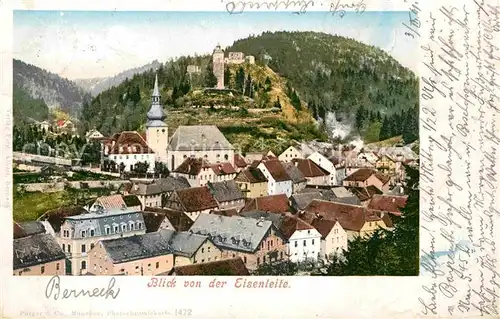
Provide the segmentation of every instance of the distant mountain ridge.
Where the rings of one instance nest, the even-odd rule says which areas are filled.
[[[150,63],[139,67],[123,71],[114,76],[110,77],[95,78],[87,79],[77,79],[74,81],[78,86],[87,91],[93,96],[96,96],[102,92],[112,87],[120,84],[128,78],[132,78],[135,74],[140,74],[153,69],[158,69],[162,64],[157,60],[155,60]]]
[[[13,79],[14,95],[17,91],[21,91],[32,99],[39,100],[43,100],[49,109],[59,108],[63,111],[73,116],[77,117],[84,102],[91,99],[91,95],[79,87],[74,82],[36,66],[24,62],[20,60],[13,59]]]

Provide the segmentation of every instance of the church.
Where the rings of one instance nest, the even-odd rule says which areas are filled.
[[[147,159],[149,172],[154,171],[154,162],[163,162],[171,172],[173,171],[189,158],[200,158],[211,164],[230,162],[234,167],[234,148],[216,126],[212,125],[179,126],[170,139],[168,127],[165,121],[167,115],[162,108],[157,76],[156,75],[151,101],[151,107],[147,114],[146,131],[145,136],[136,132],[123,132],[112,137],[108,149],[105,145],[105,154],[119,165],[124,162],[125,171],[131,171],[136,163],[143,162]],[[136,138],[134,145],[123,145],[122,135],[129,137],[133,134]]]

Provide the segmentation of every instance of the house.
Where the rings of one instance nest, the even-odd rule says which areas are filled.
[[[376,153],[376,152],[368,150],[362,149],[357,155],[357,160],[360,162],[365,163],[371,165],[375,165],[379,158]]]
[[[406,196],[398,196],[377,194],[372,197],[367,206],[368,209],[371,209],[385,212],[390,213],[397,216],[401,216],[401,212],[400,209],[405,207],[408,197]]]
[[[174,276],[222,276],[226,275],[231,276],[246,276],[250,275],[250,274],[244,263],[242,258],[238,257],[229,259],[214,261],[203,263],[194,264],[175,267],[167,275]]]
[[[329,173],[329,182],[326,184],[333,185],[338,185],[339,181],[337,178],[338,174],[337,173],[337,168],[335,164],[328,158],[321,153],[317,151],[306,157],[320,167],[322,169]]]
[[[290,146],[278,156],[278,160],[285,162],[289,162],[293,160],[294,159],[305,159],[310,155],[315,152],[315,149],[311,147],[306,143],[302,142],[301,144],[297,142]]]
[[[127,206],[122,196],[123,195],[116,195],[102,196],[96,199],[92,205],[88,208],[88,211],[109,210],[118,209],[122,209],[127,208]]]
[[[173,171],[188,158],[201,158],[205,161],[211,164],[217,164],[225,162],[229,162],[233,166],[234,156],[234,148],[216,126],[210,125],[192,125],[188,126],[179,126],[170,139],[167,149],[170,162],[168,166],[169,170]]]
[[[368,206],[369,203],[373,197],[374,196],[383,194],[383,192],[375,186],[371,185],[370,186],[364,187],[346,187],[347,190],[358,198],[361,204],[361,206]]]
[[[52,235],[43,233],[39,233],[32,235],[13,239],[13,276],[45,276],[64,275],[66,270],[65,258],[65,254]]]
[[[164,235],[169,237],[168,243],[173,251],[174,255],[174,266],[181,266],[220,260],[222,259],[222,252],[212,241],[209,237],[189,232],[179,232],[171,230],[160,230],[159,232]]]
[[[143,206],[138,196],[134,195],[126,195],[122,197],[124,202],[125,202],[127,208],[139,211],[143,209]]]
[[[218,209],[236,209],[238,212],[245,204],[245,198],[244,194],[240,190],[238,186],[235,181],[231,180],[232,181],[216,182],[214,183],[208,182],[206,186],[210,191],[213,197],[214,197],[218,204]]]
[[[162,229],[166,229],[178,231],[185,231],[189,230],[193,223],[193,222],[185,213],[181,211],[164,208],[160,208],[146,207],[143,212],[143,217],[146,229],[146,232],[155,232]]]
[[[208,214],[212,210],[218,208],[218,203],[212,195],[209,189],[205,186],[201,187],[196,187],[179,190],[174,191],[168,199],[167,197],[165,207],[168,208],[181,211],[187,214],[188,217],[195,221],[200,214]]]
[[[311,224],[315,218],[320,218],[334,221],[338,221],[347,234],[347,241],[351,240],[357,236],[365,237],[370,236],[379,228],[387,229],[392,227],[392,223],[388,217],[388,214],[385,214],[370,210],[365,207],[332,202],[320,200],[313,200],[299,216],[307,222]]]
[[[374,186],[381,190],[385,193],[389,192],[390,188],[389,181],[390,181],[390,177],[370,168],[360,168],[355,172],[345,178],[343,182],[343,186],[352,187],[361,187]]]
[[[156,159],[154,151],[148,145],[144,136],[134,131],[123,131],[125,132],[118,133],[112,136],[104,145],[104,153],[108,160],[116,162],[117,167],[123,167],[125,172],[129,172],[134,171],[134,169],[139,162],[143,163],[144,161],[148,166],[148,172],[154,172],[155,164],[155,159]]]
[[[340,255],[347,250],[348,241],[347,238],[348,237],[346,231],[342,227],[339,221],[335,219],[331,220],[319,217],[312,220],[311,224],[321,235],[320,257],[325,260],[330,260],[332,255]]]
[[[389,175],[394,176],[396,173],[396,163],[392,158],[387,155],[382,155],[376,160],[375,164],[375,168],[380,172]]]
[[[334,185],[341,186],[342,186],[343,181],[347,175],[346,164],[345,158],[337,156],[332,156],[327,159],[334,165],[335,169],[335,176],[336,184]]]
[[[245,157],[246,162],[249,164],[255,161],[259,161],[271,159],[276,159],[276,155],[271,151],[267,151],[269,152],[251,152],[246,154]]]
[[[215,245],[221,249],[223,258],[230,258],[241,257],[249,270],[255,270],[263,263],[272,263],[277,261],[286,259],[286,244],[284,239],[271,221],[259,220],[237,216],[228,217],[219,215],[207,214],[201,214],[189,231],[206,236],[210,236]]]
[[[288,176],[291,178],[292,182],[292,194],[300,191],[306,187],[307,183],[308,180],[306,178],[296,165],[295,163],[291,162],[284,162],[283,165]]]
[[[241,154],[236,153],[234,156],[234,166],[235,170],[239,173],[241,170],[245,169],[248,165],[248,164],[245,159]]]
[[[104,138],[104,135],[100,133],[100,132],[95,129],[91,129],[93,130],[88,131],[85,136],[87,140],[101,139]]]
[[[293,162],[307,180],[307,184],[314,185],[331,185],[330,178],[330,173],[319,166],[309,159],[293,159],[292,164]]]
[[[245,212],[249,212],[262,211],[274,213],[283,214],[291,211],[291,208],[289,204],[289,201],[285,194],[280,194],[276,195],[271,195],[250,199],[246,204],[241,210],[241,213]]]
[[[264,175],[261,170],[255,167],[247,167],[239,172],[234,181],[239,185],[240,189],[244,194],[246,198],[254,198],[268,195],[267,190],[268,180]]]
[[[320,199],[322,200],[336,202],[354,205],[362,205],[358,198],[354,195],[348,192],[345,188],[341,187],[346,193],[341,192],[338,190],[339,188],[328,189],[308,188],[304,189],[301,193],[294,194],[290,197],[290,201],[292,208],[296,211],[300,211],[304,210],[307,206],[311,202],[315,199]]]
[[[200,158],[186,158],[183,163],[172,172],[174,175],[186,178],[191,186],[192,187],[204,186],[209,182],[215,182],[233,180],[237,173],[232,164],[227,162],[215,164],[210,164],[207,160]]]
[[[141,181],[127,184],[122,190],[123,193],[137,196],[141,203],[143,209],[146,207],[160,207],[164,206],[165,200],[174,190],[190,188],[189,182],[185,178],[169,176],[168,177],[148,182]]]
[[[145,233],[145,227],[142,212],[125,208],[126,207],[104,209],[100,207],[96,207],[93,211],[77,215],[66,217],[58,232],[56,234],[57,241],[65,252],[69,260],[69,272],[73,275],[80,275],[84,274],[88,271],[89,257],[88,252],[101,240],[117,238],[143,234]]]
[[[72,133],[76,132],[76,127],[74,123],[72,121],[68,120],[60,119],[55,122],[55,127],[57,132],[61,132]]]
[[[257,166],[262,172],[268,181],[268,194],[270,195],[281,194],[285,194],[288,198],[292,193],[293,184],[291,179],[286,172],[285,168],[280,160],[267,160],[262,162]]]
[[[96,246],[91,249],[89,253],[89,272],[95,275],[120,275],[151,276],[170,271],[174,265],[174,257],[172,248],[170,242],[171,235],[167,229],[163,231],[99,241]]]
[[[252,212],[241,213],[243,217],[253,218],[257,220],[262,219],[271,221],[281,234],[286,241],[286,247],[288,259],[294,262],[315,261],[317,260],[320,253],[321,235],[314,227],[302,220],[290,214],[278,214],[267,212],[261,212],[256,211]]]

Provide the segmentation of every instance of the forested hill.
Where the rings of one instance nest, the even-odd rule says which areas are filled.
[[[254,55],[257,61],[268,64],[275,72],[289,80],[291,84],[298,92],[302,100],[307,101],[314,115],[325,118],[324,114],[327,110],[345,112],[352,114],[361,106],[371,111],[380,111],[383,115],[401,111],[413,107],[418,101],[418,80],[414,73],[401,65],[393,58],[382,50],[351,39],[324,33],[310,32],[266,32],[258,36],[253,36],[237,41],[225,51],[243,52],[247,55]]]
[[[90,100],[90,94],[81,89],[73,82],[56,74],[52,73],[33,65],[14,59],[13,62],[13,77],[14,95],[16,95],[16,90],[20,89],[25,92],[19,94],[26,94],[33,99],[38,100],[43,100],[46,105],[51,109],[57,108],[76,117],[80,111],[82,105],[85,100]]]

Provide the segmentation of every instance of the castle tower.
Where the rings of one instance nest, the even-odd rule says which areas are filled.
[[[217,83],[216,88],[219,89],[224,89],[224,52],[221,48],[220,44],[218,44],[214,50],[213,55],[213,72],[214,74],[217,79]]]
[[[156,161],[167,163],[168,132],[168,127],[164,122],[166,115],[160,103],[160,95],[158,85],[158,79],[156,74],[153,93],[151,99],[151,107],[147,114],[146,133],[146,141],[149,146],[155,153]]]

